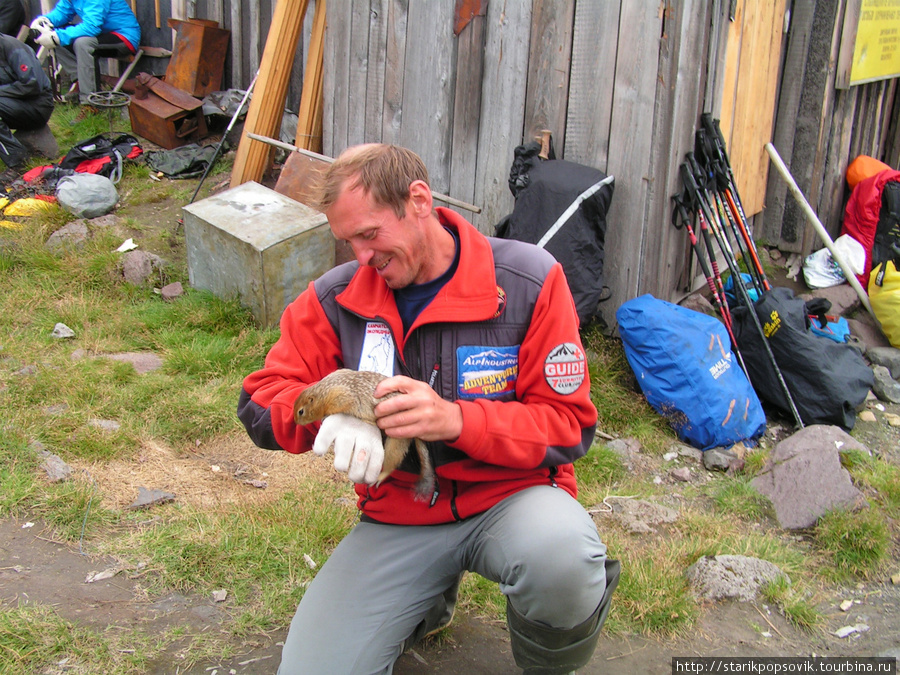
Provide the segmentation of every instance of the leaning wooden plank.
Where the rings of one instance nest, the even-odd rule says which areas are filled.
[[[560,154],[565,146],[565,133],[567,102],[569,91],[569,65],[571,61],[572,35],[575,8],[573,3],[566,0],[535,0],[532,11],[530,51],[528,62],[528,78],[527,82],[524,139],[528,141],[541,134],[542,130],[551,130],[554,145]]]
[[[850,146],[854,126],[855,104],[859,88],[858,86],[836,91],[831,128],[831,135],[824,173],[824,182],[820,196],[818,213],[823,225],[833,238],[838,237],[843,217],[845,198],[848,191],[845,176],[849,162]]]
[[[636,296],[643,265],[655,265],[657,261],[644,258],[648,201],[648,187],[659,57],[659,40],[663,19],[656,5],[639,0],[624,0],[620,14],[613,105],[610,121],[608,174],[615,176],[615,192],[609,212],[606,257],[611,299],[602,309],[608,323],[612,317],[606,315],[625,301]],[[634,31],[634,26],[642,26],[640,31]]]
[[[276,7],[276,13],[269,31],[256,85],[259,95],[253,97],[245,120],[243,133],[236,155],[232,173],[231,188],[248,181],[260,181],[268,165],[271,154],[269,146],[247,138],[247,133],[251,132],[277,138],[282,118],[290,71],[308,0],[280,0]]]
[[[484,106],[479,131],[479,150],[476,177],[475,203],[482,207],[482,213],[472,222],[483,232],[492,234],[498,221],[512,210],[513,200],[508,187],[509,168],[513,159],[513,150],[522,142],[526,77],[522,64],[527,60],[531,16],[530,3],[518,2],[505,3],[491,2],[488,6],[482,97],[491,101],[491,106]]]
[[[417,152],[427,166],[432,187],[443,192],[449,191],[451,121],[446,117],[452,109],[452,86],[454,79],[454,4],[450,2],[430,3],[412,2],[409,7],[402,115],[399,144]]]
[[[607,171],[608,151],[610,136],[610,120],[614,90],[621,0],[609,0],[598,3],[581,2],[576,4],[566,129],[563,158]],[[644,28],[637,32],[632,25],[627,33],[643,32]]]
[[[478,140],[481,114],[485,24],[485,15],[475,15],[458,36],[455,89],[453,103],[450,174],[450,194],[467,201],[474,201],[476,168],[478,152]]]

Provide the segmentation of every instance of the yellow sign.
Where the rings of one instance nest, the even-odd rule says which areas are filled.
[[[850,85],[894,77],[900,75],[900,0],[862,0],[850,76]]]

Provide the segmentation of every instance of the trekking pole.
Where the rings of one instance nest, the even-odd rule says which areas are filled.
[[[730,313],[727,307],[727,300],[718,294],[708,263],[703,256],[699,241],[691,224],[691,219],[684,195],[680,194],[673,196],[675,207],[672,214],[672,223],[676,229],[686,228],[692,247],[711,293],[714,299],[732,345],[732,349],[737,357],[740,366],[749,379],[749,375],[733,331],[733,325]]]
[[[725,243],[720,244],[724,253],[729,254],[736,259],[734,252],[728,240],[728,230],[726,223],[731,224],[732,222],[724,211],[717,191],[708,187],[714,180],[709,172],[701,167],[694,154],[689,152],[686,156],[686,161],[693,172],[701,198],[706,205],[709,217],[713,219],[714,225],[718,228],[716,236]],[[731,234],[736,248],[740,251],[741,257],[746,261],[749,256],[743,248],[742,243],[736,232],[732,230]],[[751,281],[758,294],[762,294],[762,287],[758,278],[754,276],[752,268],[748,264],[747,267]],[[737,278],[732,279],[733,283],[744,283],[743,276],[739,274]]]
[[[219,155],[229,133],[235,124],[245,104],[250,96],[259,75],[259,71],[257,71],[231,119],[229,124],[224,132],[220,141],[215,149],[213,156],[209,162],[201,177],[189,203],[193,203],[204,181]]]
[[[695,148],[700,147],[715,173],[719,190],[722,192],[745,242],[752,262],[760,278],[764,290],[770,290],[771,288],[759,259],[755,243],[750,235],[748,222],[740,200],[725,143],[718,121],[713,118],[710,113],[705,113],[700,116],[703,129],[697,130]]]
[[[756,311],[755,305],[752,301],[743,283],[736,283],[735,287],[740,291],[740,298],[751,316],[751,320],[759,335],[770,363],[787,401],[792,414],[799,428],[803,428],[804,424],[797,409],[790,391],[772,350]],[[698,215],[700,219],[702,229],[704,221],[704,204],[699,193],[699,188],[690,169],[682,164],[683,169],[682,174],[685,181],[685,186],[692,199],[696,198],[699,204]],[[732,257],[726,256],[726,260],[733,278],[739,279],[739,272]]]

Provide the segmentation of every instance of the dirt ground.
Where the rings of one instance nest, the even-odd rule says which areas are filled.
[[[827,619],[827,626],[813,633],[798,630],[774,609],[761,603],[719,602],[703,607],[701,619],[688,636],[665,641],[634,635],[604,635],[591,663],[580,672],[591,674],[607,673],[670,674],[672,656],[851,656],[900,655],[900,589],[887,575],[848,587],[831,589],[817,598],[819,609]],[[185,625],[196,631],[216,631],[231,608],[227,601],[218,605],[211,598],[174,594],[160,599],[147,597],[141,586],[141,570],[121,570],[110,578],[87,583],[87,578],[105,570],[116,569],[116,561],[59,541],[44,523],[23,518],[0,521],[0,603],[50,604],[64,619],[97,627],[139,628],[143,631],[160,631],[170,626]],[[331,470],[325,461],[258,450],[242,435],[232,435],[204,445],[187,458],[155,443],[142,448],[140,461],[131,466],[77,466],[90,473],[105,507],[122,509],[135,499],[137,485],[161,487],[204,508],[244,500],[266,500],[295,483],[297,473],[331,475]],[[458,613],[451,630],[403,655],[394,669],[400,675],[444,673],[466,675],[516,673],[505,625]],[[248,674],[275,673],[285,630],[242,639],[235,647],[237,656],[228,660],[208,661],[186,669],[176,647],[148,669],[149,675],[225,673]],[[900,461],[900,429],[884,422],[883,413],[900,414],[900,405],[875,409],[877,422],[858,422],[856,434],[860,440]],[[181,216],[180,205],[165,202],[148,205],[146,214],[126,206],[118,214],[162,228],[174,228]],[[841,639],[832,633],[845,626],[869,626]],[[248,487],[246,479],[264,478],[268,486],[263,490]],[[846,599],[854,604],[845,612],[839,608]],[[889,574],[900,572],[896,557]]]
[[[817,607],[828,620],[822,629],[812,633],[792,627],[776,609],[762,603],[716,602],[703,607],[701,618],[689,636],[661,641],[636,635],[604,635],[592,661],[580,673],[670,673],[672,656],[853,656],[900,655],[900,588],[886,577],[822,592]],[[45,524],[22,519],[0,521],[0,602],[8,606],[15,603],[51,605],[66,620],[95,627],[137,628],[143,632],[159,632],[174,625],[188,626],[191,632],[216,631],[232,607],[205,597],[174,594],[161,598],[148,598],[141,585],[141,570],[121,570],[111,578],[86,582],[99,572],[118,569],[116,561],[56,540]],[[135,485],[163,485],[193,504],[210,506],[249,499],[266,499],[292,484],[298,474],[320,473],[326,480],[332,472],[326,461],[311,457],[294,457],[258,450],[239,434],[203,446],[189,457],[177,457],[161,446],[145,447],[141,462],[132,467],[130,480],[122,481],[123,467],[90,468],[104,506],[120,506],[134,499]],[[516,673],[505,625],[462,614],[441,638],[418,646],[401,657],[394,670],[400,675],[448,673],[454,675]],[[276,672],[284,630],[242,639],[235,647],[237,656],[226,660],[205,662],[184,669],[177,646],[147,669],[150,675],[224,673],[255,675]],[[235,477],[264,476],[269,483],[265,490],[254,490]],[[839,628],[864,624],[869,628],[842,639],[833,634]],[[844,612],[840,604],[848,599],[854,604]]]

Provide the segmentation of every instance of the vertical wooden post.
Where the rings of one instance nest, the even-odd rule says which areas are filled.
[[[291,70],[307,6],[309,0],[279,0],[276,6],[259,69],[254,95],[251,101],[232,172],[231,187],[235,187],[245,182],[261,179],[267,167],[272,147],[251,139],[246,135],[251,132],[263,136],[278,137]]]
[[[317,152],[322,151],[322,141],[321,137],[323,109],[322,100],[324,45],[324,37],[326,22],[326,0],[316,0],[311,36],[298,114],[299,118],[295,146]]]

